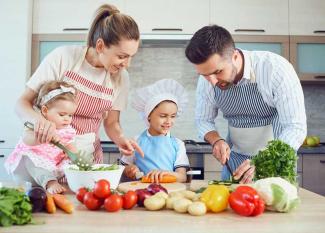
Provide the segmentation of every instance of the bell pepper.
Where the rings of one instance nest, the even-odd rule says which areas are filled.
[[[227,187],[223,185],[208,185],[208,187],[202,193],[200,199],[203,203],[204,202],[208,210],[216,213],[222,211],[226,209],[228,205],[229,191]]]
[[[255,189],[249,186],[239,186],[235,191],[230,194],[229,201],[230,206],[237,214],[245,216],[255,216],[259,215],[263,213],[265,208],[265,204],[264,202],[260,197]]]

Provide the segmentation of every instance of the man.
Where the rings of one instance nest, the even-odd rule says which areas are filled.
[[[233,39],[227,30],[216,25],[204,27],[194,34],[187,47],[185,53],[190,62],[194,64],[197,71],[200,75],[197,87],[196,123],[201,137],[211,144],[213,148],[213,154],[224,166],[227,161],[230,167],[235,179],[241,179],[240,183],[248,183],[253,180],[255,168],[250,163],[250,158],[255,155],[266,146],[268,141],[275,139],[283,140],[297,151],[306,136],[306,119],[302,87],[295,71],[291,64],[284,58],[274,53],[263,51],[246,51],[235,48]],[[219,110],[223,113],[223,117],[228,121],[228,136],[226,141],[221,137],[215,126],[215,120]],[[228,179],[231,175],[225,165],[222,172],[222,180]]]

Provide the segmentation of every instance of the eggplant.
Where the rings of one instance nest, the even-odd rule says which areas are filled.
[[[42,211],[45,207],[47,197],[46,192],[42,187],[33,187],[28,191],[27,195],[28,195],[32,205],[32,212],[38,212]]]

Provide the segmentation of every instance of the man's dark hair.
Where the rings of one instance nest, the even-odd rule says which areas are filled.
[[[195,64],[201,64],[208,60],[210,56],[216,53],[222,56],[226,55],[227,53],[232,54],[235,48],[234,42],[232,37],[230,33],[224,28],[216,25],[209,25],[211,26],[206,26],[197,31],[191,39],[185,50],[185,54],[189,61]]]

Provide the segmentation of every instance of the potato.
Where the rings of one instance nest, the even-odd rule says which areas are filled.
[[[151,210],[153,211],[162,209],[165,205],[166,204],[166,200],[162,197],[156,196],[152,196],[147,198],[146,198],[144,202],[144,205],[146,209]]]
[[[179,199],[173,202],[173,206],[175,211],[181,213],[186,213],[187,211],[188,206],[193,202],[185,198],[180,198],[182,199]]]
[[[162,191],[161,191],[157,193],[152,196],[159,197],[161,197],[165,199],[165,201],[168,197],[168,194]]]
[[[174,209],[174,208],[173,206],[175,201],[180,199],[183,197],[177,196],[173,196],[175,197],[171,197],[167,198],[166,203],[166,208],[169,209]]]
[[[206,214],[207,210],[206,206],[203,202],[197,201],[189,205],[187,210],[189,213],[190,214],[196,216],[200,216]]]
[[[185,190],[181,192],[185,198],[190,199],[188,200],[193,200],[195,198],[196,194],[195,192],[187,190]]]
[[[169,193],[169,197],[176,197],[176,196],[181,198],[185,197],[184,196],[182,191],[177,191]]]
[[[198,201],[200,200],[201,194],[202,193],[196,193],[192,200],[193,202]]]

